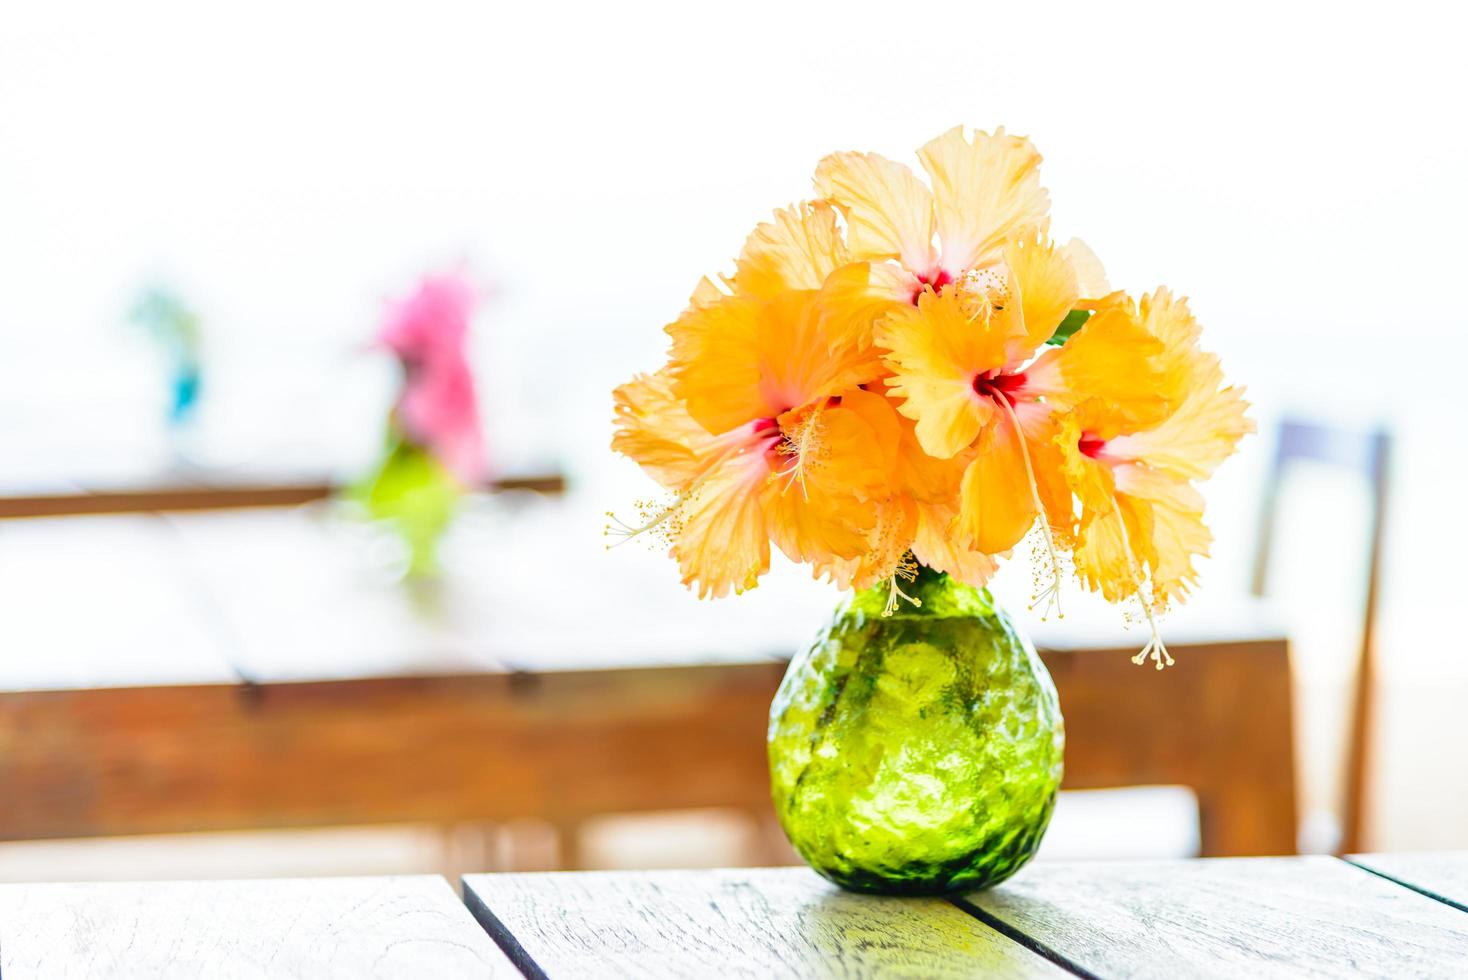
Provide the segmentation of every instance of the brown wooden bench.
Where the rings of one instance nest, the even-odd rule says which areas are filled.
[[[0,670],[0,839],[420,821],[443,823],[541,817],[563,826],[595,814],[719,806],[769,813],[764,741],[768,705],[790,654],[814,633],[832,599],[800,582],[775,583],[738,600],[700,604],[684,596],[662,555],[602,551],[593,527],[580,554],[581,529],[564,510],[544,504],[472,515],[445,553],[454,587],[440,592],[403,589],[371,569],[372,540],[317,508],[195,515],[73,518],[0,524],[0,593],[8,596]],[[1162,673],[1133,666],[1127,637],[1072,622],[1035,628],[1060,692],[1068,729],[1067,783],[1072,788],[1180,783],[1198,793],[1205,854],[1290,853],[1295,835],[1287,644],[1254,604],[1223,616],[1178,622],[1170,641],[1179,666]]]

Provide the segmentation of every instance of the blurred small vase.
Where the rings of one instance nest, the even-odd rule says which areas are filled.
[[[903,603],[893,616],[883,617],[889,589],[883,584],[849,598],[809,649],[791,663],[771,709],[768,748],[774,801],[779,820],[795,849],[820,874],[850,890],[892,894],[937,894],[988,887],[1010,877],[1035,854],[1049,822],[1062,773],[1063,725],[1053,682],[1031,645],[988,595],[924,567],[907,591],[922,605]]]

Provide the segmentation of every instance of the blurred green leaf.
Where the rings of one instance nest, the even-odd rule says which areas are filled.
[[[1079,330],[1084,326],[1091,316],[1091,311],[1076,309],[1067,314],[1054,333],[1045,343],[1057,346],[1063,345]]]
[[[453,519],[462,491],[458,482],[429,451],[399,438],[393,442],[376,473],[353,489],[351,496],[365,505],[371,518],[391,522],[408,548],[409,556],[408,574],[415,576],[430,575],[437,571],[437,543]]]

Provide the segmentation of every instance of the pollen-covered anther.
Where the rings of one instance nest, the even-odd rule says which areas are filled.
[[[909,595],[903,591],[898,583],[900,579],[910,582],[916,581],[919,568],[918,562],[911,551],[906,551],[900,559],[889,578],[889,595],[882,614],[884,618],[894,615],[901,600],[905,600],[915,607],[922,607],[922,602],[918,597]]]
[[[1045,521],[1043,516],[1027,539],[1030,543],[1030,565],[1032,573],[1031,611],[1041,610],[1040,619],[1047,622],[1053,613],[1058,619],[1064,619],[1065,615],[1061,603],[1061,583],[1071,569],[1064,554],[1054,551],[1055,530],[1050,529],[1047,537]]]
[[[986,319],[995,313],[1003,310],[1010,300],[1010,291],[1006,276],[1000,270],[987,268],[968,270],[957,278],[954,286],[960,307],[969,320]]]
[[[1148,602],[1139,593],[1139,597],[1151,634],[1149,641],[1140,652],[1131,658],[1133,663],[1140,666],[1145,664],[1149,658],[1155,662],[1156,669],[1160,671],[1166,667],[1174,665],[1175,661],[1168,651]]]
[[[873,570],[877,579],[886,579],[898,574],[910,581],[915,579],[918,565],[908,548],[908,541],[903,532],[905,527],[900,510],[889,505],[877,508],[875,526],[870,536],[870,545],[863,562]]]

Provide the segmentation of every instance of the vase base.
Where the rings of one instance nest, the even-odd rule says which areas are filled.
[[[1010,878],[1026,864],[1033,853],[1033,848],[1026,848],[1022,853],[1010,855],[1008,860],[994,860],[1003,856],[991,853],[968,858],[938,867],[927,865],[907,871],[896,869],[877,872],[861,869],[836,870],[812,866],[813,870],[842,889],[856,893],[895,896],[943,896],[983,890],[997,885]],[[987,863],[988,867],[975,867]]]

